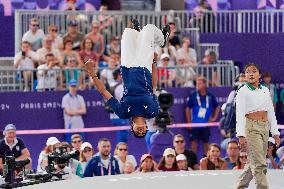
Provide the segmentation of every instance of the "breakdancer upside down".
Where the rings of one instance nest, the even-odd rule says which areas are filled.
[[[155,61],[157,59],[157,55],[156,51],[158,47],[164,47],[168,39],[170,31],[169,25],[165,26],[162,31],[152,24],[148,24],[141,30],[138,22],[136,19],[132,21],[132,28],[126,28],[122,34],[121,45],[121,69],[124,85],[124,90],[123,97],[120,102],[113,97],[105,88],[102,82],[98,78],[98,76],[94,73],[91,60],[88,60],[85,64],[86,70],[100,93],[107,100],[107,104],[111,107],[117,116],[123,119],[131,119],[131,129],[135,137],[141,138],[145,136],[147,132],[147,126],[145,120],[156,117],[159,111],[159,104],[155,94],[157,83],[157,73]]]

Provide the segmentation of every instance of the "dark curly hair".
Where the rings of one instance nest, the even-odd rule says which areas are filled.
[[[144,133],[140,134],[134,132],[133,128],[134,124],[133,125],[133,120],[132,119],[134,118],[131,118],[130,121],[130,130],[133,135],[137,138],[144,138],[146,135],[148,131],[147,127],[148,128],[146,123],[145,121],[146,127],[146,131]]]

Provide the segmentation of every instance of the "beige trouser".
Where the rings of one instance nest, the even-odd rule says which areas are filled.
[[[267,171],[266,160],[267,149],[268,147],[269,129],[268,122],[264,121],[252,120],[247,118],[246,121],[245,135],[246,133],[247,146],[248,162],[244,168],[243,172],[238,179],[236,185],[235,189],[243,189],[248,187],[251,180],[254,178],[256,182],[257,189],[269,189],[266,176]]]

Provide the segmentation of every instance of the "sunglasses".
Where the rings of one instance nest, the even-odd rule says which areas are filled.
[[[240,156],[241,160],[243,158],[247,159],[247,156]]]
[[[59,30],[55,29],[51,29],[52,32],[57,32]]]
[[[93,151],[90,149],[84,149],[83,152],[85,153]]]
[[[180,141],[175,141],[175,143],[184,143],[184,140],[178,140]]]
[[[119,151],[127,151],[127,149],[121,149],[123,148],[119,149]]]
[[[36,27],[40,26],[38,25],[40,24],[31,24],[31,26]]]
[[[72,141],[72,143],[81,143],[83,141],[79,140],[77,141]]]
[[[163,59],[163,61],[169,61],[169,59]]]

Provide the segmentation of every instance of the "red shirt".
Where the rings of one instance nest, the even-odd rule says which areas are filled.
[[[90,52],[92,53],[88,54],[84,51],[80,51],[79,54],[80,56],[82,61],[84,62],[88,60],[89,59],[94,60],[92,61],[97,61],[97,56],[95,52]]]
[[[160,169],[158,170],[163,171],[179,171],[179,169],[178,168],[173,166],[172,168],[169,168],[171,169],[164,167],[166,166],[162,166],[158,168]]]

